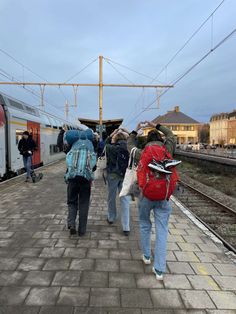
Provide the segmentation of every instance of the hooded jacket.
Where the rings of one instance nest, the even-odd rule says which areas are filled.
[[[165,135],[165,141],[163,142],[160,141],[150,142],[147,143],[146,146],[155,145],[163,146],[164,145],[169,153],[173,156],[173,155],[175,151],[176,144],[176,140],[174,135],[172,131],[168,128],[164,126],[158,124],[156,128]],[[136,147],[136,142],[137,132],[133,131],[130,135],[127,141],[127,146],[130,153],[132,149],[132,148]],[[138,164],[139,160],[140,160],[143,149],[137,149],[135,153],[135,163]]]

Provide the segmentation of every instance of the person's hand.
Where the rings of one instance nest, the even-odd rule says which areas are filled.
[[[140,122],[140,124],[139,122],[137,126],[135,130],[137,133],[142,127],[143,122]]]
[[[119,129],[128,134],[130,133],[126,128],[122,127],[119,128]]]
[[[156,126],[156,124],[150,121],[145,121],[145,122],[147,125],[148,126],[152,128],[155,128]]]
[[[116,134],[117,134],[119,129],[115,129],[111,134],[110,136],[111,138]]]
[[[111,140],[111,143],[114,144],[116,143],[117,135],[119,133],[116,132],[115,136],[114,134]]]

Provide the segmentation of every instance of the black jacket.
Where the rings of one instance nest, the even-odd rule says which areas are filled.
[[[36,144],[34,140],[30,137],[29,136],[27,140],[23,138],[19,141],[18,148],[18,149],[20,152],[20,154],[26,157],[30,156],[31,155],[33,154],[34,150],[36,150]],[[29,153],[29,151],[32,153],[32,154]]]

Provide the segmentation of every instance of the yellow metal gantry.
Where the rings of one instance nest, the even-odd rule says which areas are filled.
[[[45,86],[55,86],[59,87],[66,86],[71,86],[74,88],[74,92],[79,87],[99,87],[99,119],[100,131],[100,135],[102,134],[103,114],[103,87],[117,87],[140,88],[171,88],[175,86],[171,85],[163,85],[141,84],[108,84],[103,83],[103,56],[99,56],[99,83],[75,83],[53,82],[0,82],[0,85],[7,85],[38,86],[40,87],[41,95],[41,105],[44,109],[44,92]],[[66,112],[68,116],[68,114],[69,106],[67,101],[66,103]],[[76,98],[76,93],[75,95],[75,100]]]

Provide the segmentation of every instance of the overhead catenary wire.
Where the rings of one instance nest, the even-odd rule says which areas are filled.
[[[73,75],[68,78],[64,83],[66,83],[70,81],[77,76],[92,64],[98,60],[98,58],[97,58],[93,60],[85,66],[80,70]]]
[[[48,82],[48,80],[43,77],[27,66],[18,60],[6,51],[4,49],[0,48],[0,52],[2,53],[11,59],[16,63],[22,67],[23,71],[23,81],[25,78],[25,69],[31,73],[44,81]],[[59,88],[58,89],[59,91],[66,100],[66,97],[63,91]]]
[[[150,84],[157,80],[160,75],[165,71],[167,70],[167,68],[185,48],[191,41],[200,31],[209,20],[212,19],[211,28],[211,49],[213,45],[213,17],[215,13],[223,4],[226,0],[222,0],[217,6],[211,13],[200,25],[191,35],[179,49],[174,54],[170,59],[162,68],[158,73],[150,82]],[[136,106],[143,94],[142,92],[136,101],[134,106]],[[130,119],[129,118],[132,114],[132,112],[130,112],[127,117],[126,119]]]
[[[16,81],[14,82],[19,82],[19,80],[18,80],[13,76],[8,73],[4,70],[0,68],[0,75],[8,79],[13,82]],[[30,88],[25,86],[22,86],[22,88],[33,95],[33,96],[39,98],[40,100],[41,96],[41,95],[33,90],[33,89]],[[55,108],[56,109],[60,109],[61,107],[56,106],[50,103],[46,100],[45,99],[45,103],[50,106]]]
[[[167,68],[174,60],[180,53],[190,42],[199,32],[208,21],[212,18],[215,13],[222,5],[226,0],[222,0],[220,3],[213,11],[201,24],[192,34],[187,40],[177,51],[171,58],[163,68],[158,73],[154,78],[155,81]]]
[[[212,53],[222,45],[229,39],[234,35],[236,34],[236,28],[235,28],[227,35],[213,47],[188,69],[177,78],[170,83],[176,86],[176,84],[180,81],[187,75],[203,61]],[[131,120],[126,124],[128,124],[134,120],[135,120],[144,112],[149,108],[157,101],[157,96],[152,102],[139,113]],[[169,91],[169,88],[167,88],[159,95],[159,99],[161,97]]]
[[[130,80],[116,68],[112,63],[107,60],[109,59],[105,59],[106,62],[119,74],[126,80],[133,85],[135,85],[135,83]]]
[[[126,69],[142,76],[150,79],[153,80],[154,83],[153,77],[150,76],[146,74],[140,72],[131,68],[126,65],[124,65],[115,61],[114,61],[109,58],[104,58],[105,60],[120,66],[121,67],[125,68]],[[158,81],[161,83],[163,82]]]

